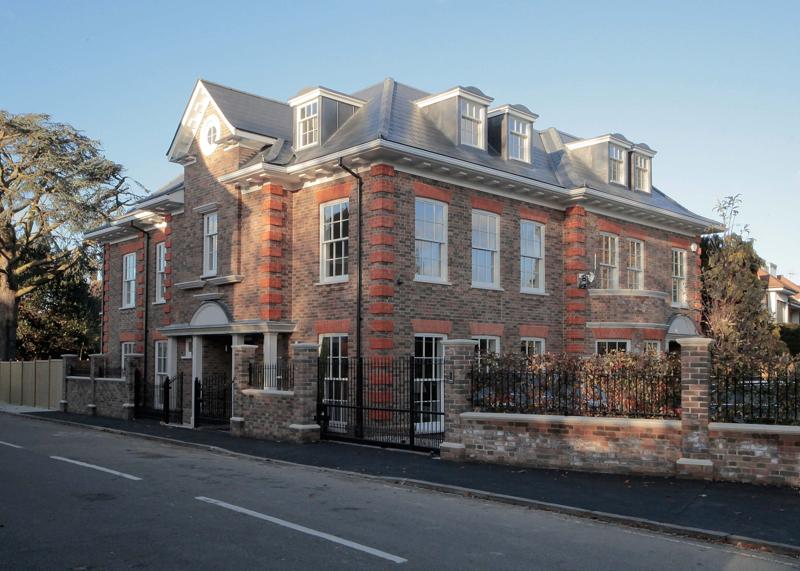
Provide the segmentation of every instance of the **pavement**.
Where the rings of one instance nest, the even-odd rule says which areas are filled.
[[[222,430],[192,430],[144,420],[129,421],[45,411],[22,415],[47,420],[75,423],[97,429],[117,431],[152,438],[164,438],[184,445],[197,446],[278,462],[286,462],[323,469],[343,471],[420,487],[559,512],[730,543],[748,545],[800,556],[800,491],[792,488],[654,477],[612,475],[583,472],[522,468],[485,464],[446,462],[430,455],[324,441],[311,444],[295,444],[234,437]]]
[[[0,415],[0,569],[332,569],[369,570],[389,568],[428,569],[591,569],[598,571],[668,570],[697,568],[736,571],[772,571],[798,567],[800,561],[780,555],[741,550],[726,546],[495,502],[442,493],[346,473],[264,461],[240,455],[227,455],[195,446],[177,446],[172,442],[86,429],[81,425],[40,422],[27,415]],[[438,461],[406,454],[387,453],[391,457],[417,458],[434,464]],[[324,445],[345,454],[354,447]]]

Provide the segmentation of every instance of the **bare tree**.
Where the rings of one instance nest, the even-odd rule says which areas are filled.
[[[87,137],[70,125],[54,122],[45,114],[12,114],[0,109],[0,360],[15,358],[19,300],[36,289],[61,275],[87,254],[80,241],[85,231],[107,221],[137,197],[131,190],[121,166],[105,158],[99,143]]]

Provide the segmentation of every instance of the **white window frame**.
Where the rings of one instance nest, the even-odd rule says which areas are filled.
[[[415,367],[414,372],[415,390],[414,406],[416,410],[422,410],[422,403],[426,402],[422,398],[416,399],[417,394],[422,395],[423,390],[417,391],[415,386],[420,384],[420,387],[426,383],[435,383],[437,386],[439,408],[432,413],[440,413],[444,411],[444,350],[440,343],[447,339],[447,335],[438,334],[414,333],[414,349]],[[415,422],[415,433],[432,433],[441,432],[443,427],[443,417],[436,415],[421,422]],[[436,353],[436,341],[439,341],[439,356],[434,355],[430,357],[424,355],[420,357],[416,353],[416,340],[421,338],[434,340],[434,350]],[[417,377],[416,359],[420,358],[425,359],[430,358],[439,361],[433,364],[434,378],[421,377]],[[424,411],[420,414],[424,417]]]
[[[642,346],[643,353],[647,354],[648,353],[658,354],[663,351],[662,344],[659,340],[644,340]]]
[[[221,125],[218,117],[211,115],[203,123],[199,138],[199,145],[202,153],[207,156],[213,153],[218,148],[218,141],[221,134]]]
[[[528,356],[532,354],[537,355],[543,355],[546,351],[546,346],[544,338],[534,337],[520,337],[520,348],[523,353]],[[537,343],[541,343],[541,353],[531,353],[530,348],[531,345],[535,346]]]
[[[478,345],[476,345],[476,352],[480,358],[481,353],[480,349],[480,345],[481,341],[495,341],[495,349],[494,354],[501,354],[501,339],[499,336],[485,335],[473,335],[470,340],[478,341]]]
[[[600,354],[599,349],[601,344],[615,343],[619,344],[620,343],[624,343],[626,348],[624,352],[629,353],[630,351],[630,347],[631,343],[630,340],[624,339],[604,339],[600,340],[595,340],[595,354]],[[605,354],[609,354],[607,350]]]
[[[459,125],[459,139],[461,144],[481,149],[485,149],[485,127],[486,117],[485,106],[465,98],[460,98],[459,113],[460,120]],[[467,141],[467,133],[473,136]]]
[[[137,267],[137,255],[135,252],[126,254],[122,258],[122,301],[121,308],[126,309],[136,307]]]
[[[169,378],[168,369],[168,342],[165,340],[154,341],[154,407],[157,409],[163,409],[164,404],[163,399],[163,391],[162,389],[164,381]],[[170,400],[174,398],[171,389]],[[160,370],[160,365],[163,365],[163,370]]]
[[[218,211],[214,211],[203,214],[203,277],[212,276],[217,275],[218,269],[219,222]],[[213,229],[211,224],[213,219]]]
[[[613,143],[609,143],[608,153],[609,167],[609,182],[614,184],[625,185],[626,183],[625,160],[625,150],[620,146]]]
[[[425,198],[417,197],[415,200],[415,281],[419,281],[439,283],[448,283],[448,204],[443,202]],[[441,241],[436,240],[436,231],[432,237],[420,237],[420,220],[417,216],[417,209],[419,204],[426,205],[432,205],[434,209],[434,226],[439,223],[436,220],[436,212],[438,208],[442,208],[442,234]],[[440,258],[439,271],[438,275],[421,274],[416,270],[419,269],[417,244],[421,242],[439,245],[439,254]]]
[[[154,295],[155,299],[155,303],[165,303],[165,295],[166,289],[165,285],[166,275],[166,242],[158,242],[155,247],[155,290]]]
[[[120,356],[121,370],[123,377],[126,372],[126,361],[125,357],[131,354],[135,354],[136,342],[120,342]]]
[[[638,154],[634,154],[634,189],[638,191],[647,192],[651,192],[651,172],[650,167],[652,163],[650,158],[644,155]]]
[[[345,198],[320,204],[319,209],[319,266],[320,283],[338,283],[348,281],[350,265],[349,263],[350,253],[349,242],[350,216],[349,199]],[[347,237],[342,237],[325,241],[325,209],[334,206],[340,205],[346,203],[348,216],[347,221]],[[328,258],[326,252],[326,245],[338,242],[344,243],[343,250],[346,249],[347,253],[341,258],[347,267],[347,271],[341,275],[327,276],[327,264]],[[342,220],[337,223],[341,224]]]
[[[598,274],[598,285],[599,289],[618,289],[619,285],[619,237],[614,234],[600,232],[600,255],[597,268]],[[608,268],[608,281],[604,284],[603,272]],[[607,250],[612,259],[607,260],[603,257]],[[605,240],[609,240],[609,248],[606,250]]]
[[[630,238],[626,238],[627,251],[626,274],[626,289],[635,290],[644,290],[645,253],[645,243],[641,240]],[[638,247],[639,256],[638,265],[632,264],[633,247]],[[632,285],[632,277],[635,277],[638,283]]]
[[[349,358],[349,335],[345,333],[330,333],[318,335],[320,361],[323,359],[323,347],[325,339],[339,338],[339,354],[335,356],[328,355],[323,371],[323,403],[342,404],[347,404],[350,377]],[[341,432],[346,431],[347,415],[343,408],[334,406],[329,422],[329,428],[334,431]],[[329,368],[332,358],[339,359],[339,368],[336,372],[338,376],[333,375],[334,371]],[[342,355],[341,346],[341,339],[347,339],[347,354]],[[342,377],[342,358],[347,362],[347,375]]]
[[[296,120],[297,141],[296,150],[302,149],[317,145],[320,139],[320,109],[321,103],[319,99],[315,99],[297,107],[296,112],[297,122]],[[311,112],[304,116],[307,110],[311,110]]]
[[[500,216],[494,213],[473,208],[471,218],[472,222],[471,255],[471,264],[472,288],[495,289],[500,289]],[[476,217],[485,217],[494,221],[494,226],[495,230],[494,235],[495,249],[476,247],[475,242],[476,234],[475,227]],[[475,253],[476,249],[482,252],[492,252],[492,282],[481,282],[475,280]]]
[[[686,250],[676,248],[672,248],[671,253],[671,273],[672,277],[671,298],[671,305],[674,307],[688,307],[687,276],[687,257]],[[679,258],[676,264],[676,254]]]
[[[531,127],[531,122],[511,115],[508,115],[508,155],[509,159],[516,160],[521,162],[530,163],[531,149],[531,139],[530,135]],[[512,139],[519,139],[519,148],[521,155],[515,156],[512,152],[513,147],[511,143]]]
[[[193,337],[187,337],[184,341],[184,351],[180,358],[184,359],[191,359],[193,351]]]
[[[540,294],[545,292],[545,225],[534,221],[526,220],[520,220],[520,291],[523,293],[535,293]],[[534,231],[534,240],[537,227],[540,233],[540,247],[539,256],[531,255],[525,255],[523,247],[523,229],[527,226],[532,226]],[[526,277],[523,273],[523,260],[527,258],[537,260],[538,280],[539,287],[533,288],[525,286]]]

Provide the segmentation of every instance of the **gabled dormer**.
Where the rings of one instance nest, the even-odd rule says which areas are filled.
[[[287,102],[292,109],[294,140],[294,149],[297,151],[324,144],[366,101],[322,87],[317,87],[301,91],[298,95]]]
[[[523,105],[505,105],[489,111],[488,116],[488,143],[490,151],[496,153],[506,160],[517,161],[530,164],[532,159],[532,147],[533,125],[538,116]]]
[[[620,134],[609,134],[599,137],[575,141],[565,145],[572,159],[589,169],[599,178],[610,184],[628,187],[629,181],[629,153],[633,147],[633,143]]]
[[[455,144],[485,150],[487,149],[487,109],[493,98],[487,96],[479,89],[475,87],[463,87],[459,86],[442,93],[432,95],[416,101],[415,103],[439,129],[443,133]]]

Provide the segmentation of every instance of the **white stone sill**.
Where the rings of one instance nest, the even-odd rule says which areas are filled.
[[[667,428],[679,430],[681,426],[681,420],[647,419],[637,419],[610,417],[594,417],[526,414],[510,413],[494,413],[466,412],[459,414],[461,418],[468,421],[489,422],[508,422],[538,424],[555,424],[601,426],[609,426],[625,428]]]
[[[749,424],[743,423],[725,423],[713,422],[709,424],[709,431],[729,432],[753,434],[775,434],[795,436],[800,436],[800,426],[780,425]]]
[[[274,389],[244,389],[241,394],[252,396],[262,395],[267,396],[271,395],[278,396],[293,396],[295,391],[285,391]]]

